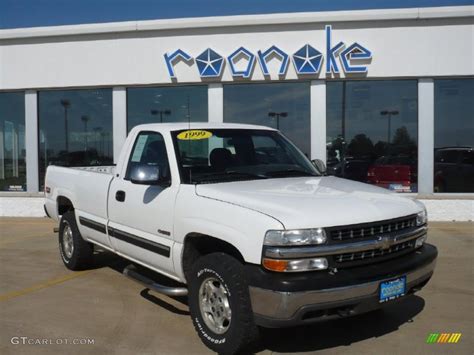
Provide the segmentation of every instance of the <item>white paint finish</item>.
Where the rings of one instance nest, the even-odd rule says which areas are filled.
[[[121,150],[126,139],[127,133],[127,105],[126,88],[122,87],[114,87],[112,93],[113,115],[113,146],[114,164],[118,161]]]
[[[223,86],[222,84],[209,84],[208,89],[208,121],[215,123],[222,123],[223,121],[224,110]]]
[[[233,245],[239,250],[245,261],[257,264],[261,262],[262,249],[265,232],[271,229],[282,229],[282,225],[278,220],[259,211],[217,199],[198,196],[194,185],[181,185],[176,201],[174,221],[174,238],[179,243],[184,243],[186,235],[194,232],[215,237]],[[226,183],[224,184],[214,184],[211,186],[226,185],[233,185]]]
[[[431,221],[474,221],[474,200],[446,199],[419,200],[424,203],[428,211],[429,219]],[[0,197],[0,217],[46,217],[43,208],[44,198],[34,197]],[[174,255],[179,254],[178,250]]]
[[[57,166],[48,166],[46,173],[45,182],[46,186],[50,187],[50,193],[45,195],[45,201],[52,218],[58,219],[58,215],[52,215],[57,211],[56,204],[57,198],[60,196],[67,198],[71,201],[79,216],[81,211],[96,216],[102,220],[107,219],[107,197],[109,189],[109,185],[113,177],[113,173],[100,173],[93,170],[89,170],[78,168],[69,168]]]
[[[333,23],[333,43],[343,41],[348,45],[356,41],[372,51],[373,59],[368,70],[368,78],[474,75],[474,65],[472,60],[473,42],[472,17],[466,18],[423,20],[399,20],[388,23],[383,21],[343,22],[334,23],[329,18],[323,23],[288,24],[215,28],[204,28],[199,30],[137,31],[130,33],[113,33],[82,36],[78,35],[65,37],[16,39],[2,41],[3,64],[1,69],[2,80],[0,90],[21,88],[99,86],[117,86],[143,84],[173,84],[167,71],[163,56],[167,52],[181,48],[194,57],[209,47],[226,57],[240,46],[244,46],[254,53],[275,44],[290,55],[307,43],[325,53],[326,47],[324,24]],[[175,67],[178,83],[203,83],[198,73],[197,66],[179,62]],[[251,80],[266,80],[257,64]],[[285,79],[298,79],[293,65],[289,65]],[[222,82],[234,82],[227,65],[222,76]],[[273,70],[272,81],[280,79]],[[323,79],[326,75],[321,73],[319,78]],[[444,47],[440,51],[440,42]]]
[[[310,106],[311,110],[310,117],[311,147],[311,159],[322,159],[326,164],[326,82],[323,80],[311,81],[310,98],[311,103]]]
[[[196,193],[200,196],[211,198],[258,211],[275,218],[279,221],[288,229],[324,227],[364,223],[395,218],[417,213],[420,209],[419,205],[411,199],[382,188],[349,180],[328,176],[326,177],[309,177],[272,179],[236,182],[224,184],[202,184],[196,186]]]
[[[410,19],[410,20],[421,19],[448,18],[470,17],[473,13],[474,6],[445,6],[441,7],[415,8],[381,9],[337,11],[313,12],[274,14],[223,16],[192,18],[118,22],[113,23],[72,25],[0,30],[0,39],[46,37],[65,36],[81,34],[96,34],[159,30],[214,28],[234,26],[235,27],[253,25],[301,24],[310,23],[372,21]]]
[[[35,91],[29,90],[25,92],[25,138],[26,160],[26,170],[27,192],[37,192],[39,189],[38,155],[38,115],[37,92]]]
[[[432,79],[420,79],[418,83],[418,192],[421,194],[433,194],[434,174],[434,83]]]

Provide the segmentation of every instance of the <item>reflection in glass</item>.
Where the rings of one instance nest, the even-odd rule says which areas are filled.
[[[88,90],[46,91],[39,92],[39,153],[40,159],[39,163],[40,185],[42,189],[44,181],[44,175],[48,165],[77,166],[109,165],[113,163],[112,133],[112,94],[110,89],[92,89]]]
[[[303,151],[307,156],[310,156],[310,82],[300,82],[298,83],[245,84],[233,85],[224,85],[224,122],[242,123],[262,125],[279,129]]]
[[[399,80],[397,81],[345,81],[327,83],[327,159],[328,173],[334,175],[383,187],[399,192],[417,192],[417,126],[418,122],[417,103],[417,81],[411,80]]]
[[[23,92],[12,92],[8,93],[0,93],[0,191],[26,191],[26,170],[25,133],[25,100]]]
[[[206,85],[200,85],[196,86],[164,87],[127,88],[127,118],[128,132],[136,125],[148,123],[185,122],[206,122],[208,119],[208,89]]]
[[[434,144],[435,148],[434,159],[434,192],[474,192],[474,79],[458,79],[456,80],[435,80],[435,133]]]

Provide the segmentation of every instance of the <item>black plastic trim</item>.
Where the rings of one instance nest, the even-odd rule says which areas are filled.
[[[109,236],[110,236],[125,242],[144,249],[154,252],[158,254],[166,257],[170,257],[170,247],[159,243],[153,242],[148,240],[126,232],[114,228],[108,227]]]
[[[51,218],[51,217],[47,210],[46,205],[43,205],[44,209],[44,211],[47,217],[50,218]]]
[[[436,259],[438,254],[436,246],[425,244],[424,246],[409,254],[385,261],[351,268],[340,269],[336,272],[330,270],[293,273],[282,273],[265,270],[261,265],[249,264],[244,265],[249,285],[265,289],[282,292],[295,292],[317,290],[349,286],[398,276],[420,268],[430,263]]]
[[[83,217],[80,216],[79,219],[80,224],[84,226],[99,232],[106,234],[106,227],[104,224],[91,220],[87,218]]]

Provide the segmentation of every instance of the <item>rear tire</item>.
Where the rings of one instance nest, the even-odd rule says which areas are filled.
[[[255,344],[259,337],[258,329],[254,322],[249,293],[242,263],[225,253],[212,253],[199,258],[192,267],[188,275],[189,296],[188,296],[190,311],[194,326],[203,343],[209,348],[220,354],[234,354],[244,351],[249,351],[251,346]]]
[[[81,270],[86,269],[91,266],[93,258],[93,245],[82,238],[77,226],[74,211],[68,211],[61,217],[59,228],[59,249],[62,261],[67,268],[71,270]]]

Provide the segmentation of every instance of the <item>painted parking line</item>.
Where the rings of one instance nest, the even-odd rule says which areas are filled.
[[[0,302],[2,302],[18,297],[35,292],[39,290],[44,289],[64,282],[83,276],[95,270],[87,270],[76,272],[69,274],[37,284],[27,288],[21,290],[9,292],[0,295]]]

